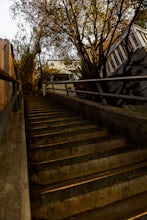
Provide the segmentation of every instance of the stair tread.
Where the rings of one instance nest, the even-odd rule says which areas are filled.
[[[56,166],[58,163],[58,166],[68,166],[72,164],[77,163],[85,162],[90,160],[94,160],[105,157],[108,157],[121,154],[125,154],[135,152],[140,152],[140,148],[141,149],[140,145],[139,147],[126,146],[124,149],[124,147],[116,148],[112,149],[114,148],[107,149],[109,150],[104,149],[100,151],[92,153],[85,153],[83,152],[82,154],[74,155],[62,158],[48,160],[46,161],[32,162],[31,165],[34,166],[38,166],[43,168],[47,168],[46,167],[47,164],[47,167],[52,168],[54,164]],[[141,151],[142,154],[142,152],[147,153],[147,151],[146,146],[143,146],[142,149],[144,149],[144,151]]]
[[[98,129],[98,126],[96,125],[89,125],[85,126],[87,127],[83,126],[77,128],[71,129],[69,131],[68,127],[67,130],[56,131],[52,130],[54,131],[48,131],[48,133],[44,133],[40,134],[31,135],[31,138],[42,137],[44,137],[52,135],[56,135],[61,134],[61,135],[65,134],[65,135],[67,134],[68,135],[76,133],[84,132],[88,130],[90,131],[88,132],[93,131],[95,130],[93,129]]]
[[[38,116],[47,115],[53,114],[56,113],[54,114],[58,113],[62,113],[62,109],[64,112],[71,113],[72,113],[72,110],[67,109],[63,108],[56,109],[52,108],[47,108],[49,109],[45,109],[45,111],[42,110],[41,112],[37,110],[35,111],[37,112],[30,112],[32,111],[28,110],[28,116],[30,117],[34,117]]]
[[[64,118],[69,117],[75,117],[78,115],[75,113],[68,113],[64,112],[66,113],[61,112],[60,113],[56,113],[47,115],[43,116],[45,115],[42,116],[30,117],[27,119],[31,122],[33,122],[37,120],[41,120],[42,121],[43,120],[50,119],[54,118],[52,119],[56,118],[54,119],[58,118],[56,119],[63,117],[61,118],[66,117]]]
[[[57,122],[64,121],[73,120],[77,120],[81,119],[81,116],[69,116],[65,117],[61,117],[57,119],[55,118],[56,119],[52,119],[44,120],[43,123]],[[29,125],[38,124],[42,123],[42,121],[37,120],[39,121],[33,121],[29,123],[31,124]]]
[[[146,218],[142,218],[145,220],[147,217],[147,203],[142,201],[147,201],[147,191],[142,193],[141,193],[126,199],[121,200],[105,206],[100,208],[94,209],[81,214],[77,215],[71,217],[72,220],[100,220],[104,219],[115,220],[125,219],[132,220],[139,219],[146,216]],[[70,220],[70,218],[65,219],[68,220]]]
[[[77,126],[92,125],[92,123],[91,123],[87,120],[88,121],[84,120],[79,120],[77,121],[65,122],[61,124],[52,124],[47,126],[43,125],[41,126],[43,127],[36,127],[38,126],[30,128],[30,131],[34,131],[46,129],[52,129],[56,128],[54,129],[58,128],[60,129],[64,128],[62,129],[67,128],[71,128]]]
[[[63,147],[67,147],[74,146],[83,145],[85,146],[87,144],[92,144],[99,143],[104,141],[108,142],[110,140],[111,142],[112,138],[114,141],[114,137],[109,135],[105,136],[99,137],[88,138],[90,137],[88,137],[82,140],[77,142],[78,141],[70,141],[72,142],[66,141],[59,142],[47,144],[36,145],[30,148],[34,150],[35,148],[36,150],[40,148],[40,149],[43,148],[52,148],[56,147],[57,149],[57,146],[60,150]],[[120,140],[124,141],[122,142],[126,144],[126,141],[123,139]],[[117,137],[116,140],[120,139],[121,138]]]
[[[116,168],[109,170],[110,169],[106,170],[108,171],[95,173],[85,176],[76,178],[64,181],[46,185],[33,184],[33,187],[31,187],[34,195],[34,197],[36,193],[36,196],[40,195],[44,195],[50,193],[59,192],[57,191],[67,190],[76,187],[80,187],[81,190],[84,189],[84,185],[85,185],[85,189],[88,190],[93,191],[92,186],[87,189],[87,184],[94,184],[94,189],[95,187],[102,188],[107,187],[112,184],[116,184],[116,182],[124,181],[128,181],[129,180],[129,176],[130,174],[131,178],[135,178],[134,174],[137,170],[138,172],[136,173],[140,176],[142,175],[141,171],[143,168],[144,175],[147,175],[147,161],[143,161],[139,163],[133,164],[127,166]],[[99,182],[97,186],[95,186],[95,182],[99,181],[97,182]],[[120,179],[117,179],[116,176],[117,178],[120,174]],[[35,192],[35,185],[37,186]],[[125,176],[125,178],[122,178],[122,176]],[[113,183],[113,179],[114,177],[114,181]],[[110,181],[109,179],[110,177]]]
[[[39,145],[44,145],[49,144],[62,142],[61,143],[67,142],[66,143],[72,142],[76,142],[87,139],[98,137],[103,137],[109,135],[110,135],[107,130],[98,130],[95,128],[91,128],[93,129],[85,129],[82,133],[82,130],[78,131],[70,132],[67,133],[67,132],[60,133],[56,132],[53,134],[49,134],[37,136],[33,138],[30,138],[30,147],[32,147],[34,145],[38,146]]]

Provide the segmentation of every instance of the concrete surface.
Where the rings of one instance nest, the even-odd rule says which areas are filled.
[[[130,111],[127,109],[120,108],[112,106],[110,106],[95,102],[68,96],[51,93],[47,94],[56,100],[71,107],[82,114],[109,129],[109,130],[119,134],[121,133],[131,142],[140,143],[147,142],[147,117],[144,115],[137,114],[136,112]]]
[[[29,189],[28,179],[27,156],[26,148],[25,129],[23,106],[23,102],[22,101],[21,108],[18,112],[12,112],[8,121],[5,127],[4,124],[4,117],[8,118],[11,109],[12,110],[13,103],[9,106],[7,114],[0,115],[0,131],[2,139],[0,143],[0,220],[30,220],[31,218],[30,206]],[[83,100],[77,98],[69,97],[61,95],[56,95],[52,94],[53,98],[73,108],[77,111],[86,116],[90,118],[96,122],[96,121],[109,128],[109,129],[118,133],[125,133],[129,140],[141,143],[142,142],[147,141],[147,117],[142,116],[132,112],[125,109],[116,108],[111,106],[107,106],[89,101]],[[6,128],[4,132],[4,127]]]
[[[11,100],[7,105],[1,112],[0,110],[0,142],[2,138],[3,137],[3,133],[5,129],[6,124],[11,112],[12,112],[16,99],[16,95],[14,96],[13,96]]]
[[[27,156],[26,150],[25,127],[24,120],[23,101],[21,105],[21,109],[17,112],[12,112],[8,121],[6,125],[6,128],[3,134],[3,137],[0,143],[0,220],[31,220],[30,208],[30,204],[28,182]]]

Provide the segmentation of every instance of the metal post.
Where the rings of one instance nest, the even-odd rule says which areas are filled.
[[[66,83],[65,82],[65,87],[67,96],[69,96],[68,88]]]
[[[102,103],[107,104],[107,103],[106,99],[102,96],[103,92],[100,82],[97,82],[96,84],[98,92],[100,96],[100,98],[102,102]]]
[[[52,89],[55,94],[54,84],[52,82]]]
[[[39,59],[40,69],[41,77],[41,81],[43,78],[43,73],[42,68],[41,57],[40,56],[41,52],[37,53],[39,54]]]

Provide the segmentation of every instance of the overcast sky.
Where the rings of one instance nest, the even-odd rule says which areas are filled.
[[[0,38],[4,38],[7,39],[12,40],[12,37],[13,39],[17,31],[17,26],[15,22],[16,21],[13,21],[10,15],[10,13],[9,8],[11,4],[14,1],[10,0],[0,0]]]

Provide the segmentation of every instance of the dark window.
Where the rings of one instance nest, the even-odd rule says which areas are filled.
[[[113,54],[113,55],[117,65],[118,67],[120,64],[120,63],[116,54],[115,55],[115,50]]]
[[[122,62],[124,61],[124,57],[119,47],[117,47],[117,51]]]
[[[114,69],[115,69],[115,66],[113,61],[110,55],[109,59],[111,64]]]
[[[137,48],[138,45],[139,47],[139,43],[137,38],[132,32],[131,36]]]

